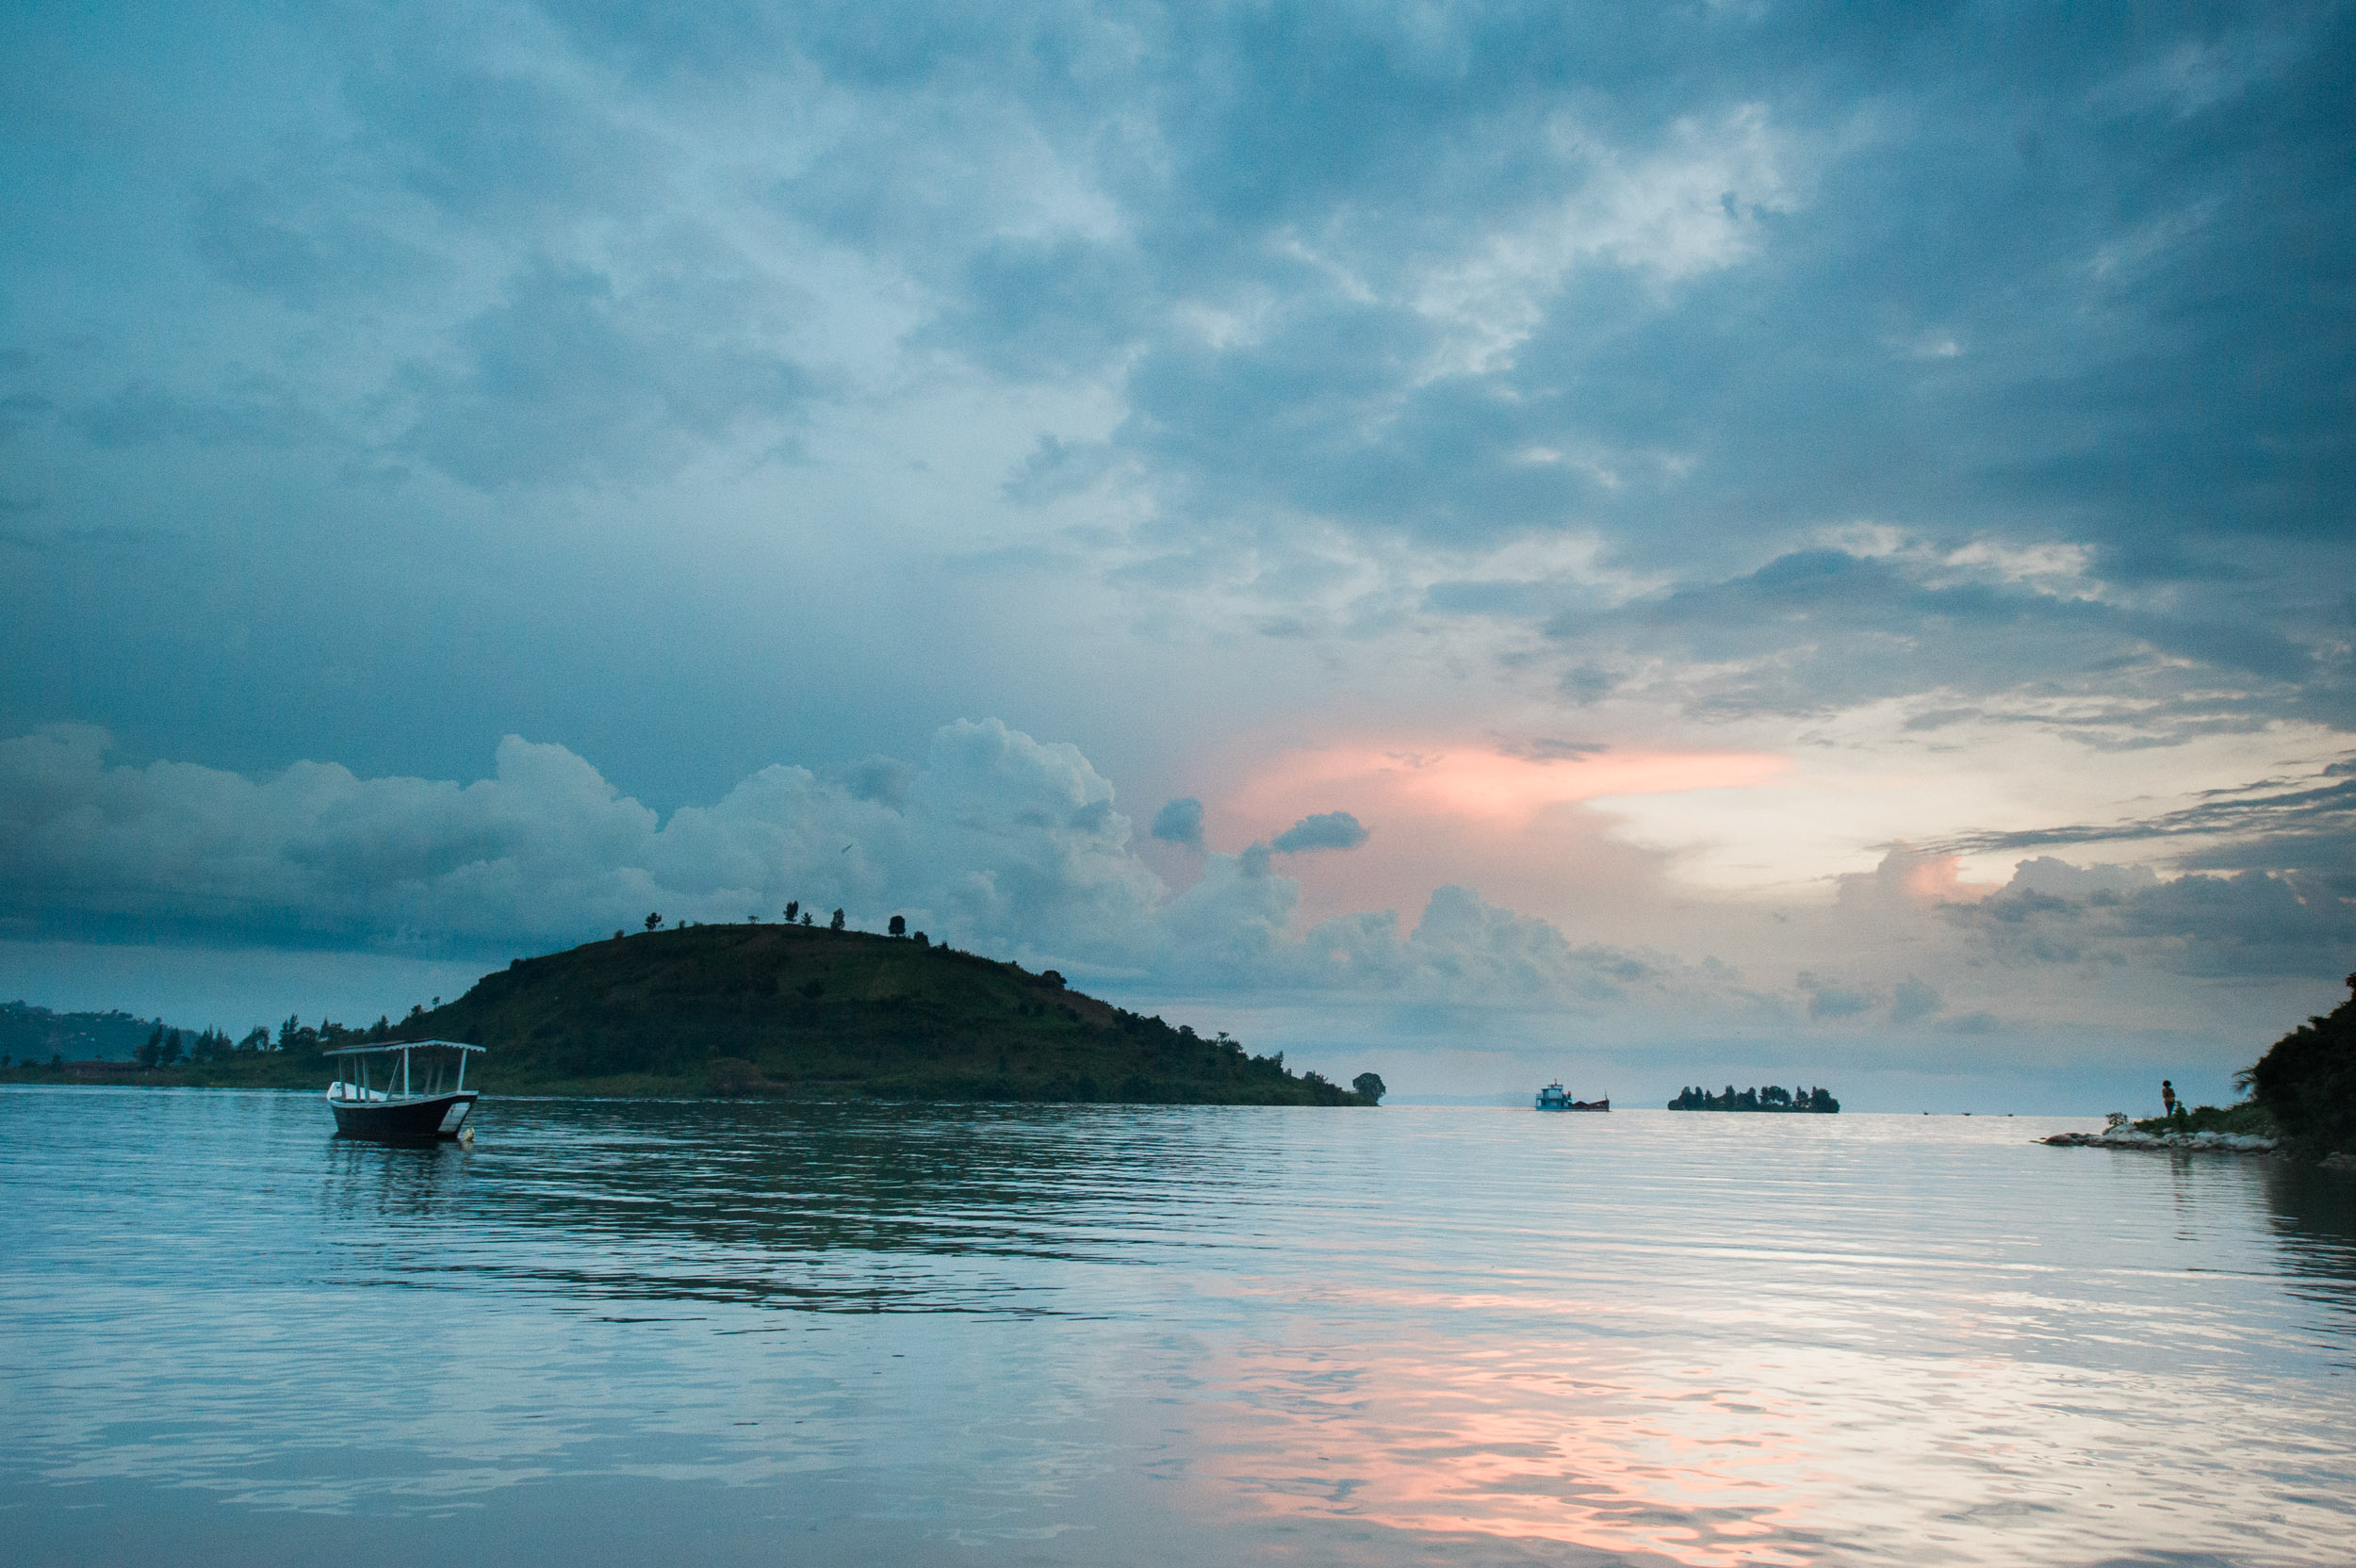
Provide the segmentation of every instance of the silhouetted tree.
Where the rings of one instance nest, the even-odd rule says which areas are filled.
[[[645,928],[646,932],[651,933],[660,928],[663,923],[663,919],[658,912],[648,914],[645,921]]]
[[[162,1057],[164,1028],[159,1024],[148,1039],[134,1054],[134,1058],[140,1067],[151,1070],[158,1065]]]
[[[801,924],[805,927],[809,927],[813,923],[810,912],[805,910],[801,917]]]
[[[907,929],[905,918],[895,913],[890,919],[888,925],[888,934],[892,937],[904,937]]]
[[[2356,973],[2346,977],[2352,996],[2328,1015],[2311,1017],[2308,1021],[2275,1042],[2256,1063],[2237,1076],[2236,1083],[2274,1117],[2285,1134],[2305,1147],[2319,1152],[2356,1148]]]
[[[1371,1072],[1358,1074],[1352,1081],[1351,1087],[1359,1095],[1378,1103],[1387,1091],[1385,1083],[1380,1075]]]
[[[784,911],[785,920],[789,924],[795,922],[799,913],[800,907],[798,901],[789,901]]]
[[[1051,988],[1061,989],[1066,986],[1065,977],[1057,971],[1051,969],[1041,972],[1039,977],[1041,984]]]
[[[830,919],[829,926],[830,930],[841,931],[845,928],[845,912],[841,906],[834,910]]]

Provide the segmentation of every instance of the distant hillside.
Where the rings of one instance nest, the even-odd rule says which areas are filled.
[[[142,1020],[123,1011],[58,1013],[20,1001],[0,1004],[0,1055],[14,1060],[48,1061],[54,1056],[70,1060],[127,1059],[161,1025],[161,1020]]]
[[[482,1072],[485,1088],[578,1086],[656,1079],[707,1092],[1006,1101],[1300,1104],[1364,1104],[1364,1098],[1317,1076],[1287,1073],[1279,1058],[1252,1057],[1232,1040],[1206,1038],[1067,988],[1059,976],[909,939],[804,926],[744,924],[635,934],[516,963],[485,978],[456,1002],[401,1021],[389,1038],[454,1038],[489,1047]]]

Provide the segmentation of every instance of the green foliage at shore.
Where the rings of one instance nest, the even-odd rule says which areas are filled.
[[[1666,1105],[1669,1110],[1688,1111],[1837,1114],[1841,1109],[1839,1102],[1826,1089],[1820,1087],[1787,1090],[1777,1085],[1736,1090],[1730,1084],[1718,1095],[1697,1086],[1687,1086]]]
[[[2352,996],[2328,1015],[2315,1017],[2277,1041],[2259,1061],[2237,1077],[2237,1085],[2250,1092],[2255,1104],[2269,1113],[2293,1143],[2314,1153],[2356,1152],[2356,973],[2347,977]]]
[[[487,1092],[1024,1102],[1364,1105],[1375,1098],[1284,1067],[1282,1055],[1251,1056],[1238,1042],[1126,1011],[1067,988],[1061,978],[930,943],[814,925],[743,924],[655,929],[515,963],[448,1004],[364,1029],[290,1024],[271,1049],[144,1071],[86,1065],[81,1081],[323,1088],[333,1071],[319,1053],[338,1044],[446,1037],[489,1048],[467,1080]],[[43,1068],[8,1076],[58,1081],[72,1074]]]
[[[2179,1107],[2175,1115],[2135,1120],[2133,1124],[2138,1131],[2153,1134],[2214,1132],[2278,1138],[2282,1133],[2274,1116],[2264,1107],[2249,1101],[2226,1108],[2205,1105],[2195,1108]]]

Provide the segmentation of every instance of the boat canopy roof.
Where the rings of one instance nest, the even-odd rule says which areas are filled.
[[[483,1053],[487,1049],[479,1045],[445,1040],[420,1040],[389,1042],[339,1048],[320,1053],[324,1056],[344,1056],[435,1049]]]

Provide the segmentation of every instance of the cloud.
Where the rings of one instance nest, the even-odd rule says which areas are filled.
[[[1163,890],[1127,852],[1128,822],[1112,808],[1112,789],[1072,747],[1042,744],[992,721],[947,726],[935,735],[924,767],[894,777],[901,798],[875,786],[888,771],[868,765],[833,783],[798,767],[764,767],[712,806],[683,808],[663,822],[564,748],[510,737],[499,744],[494,776],[467,785],[414,778],[360,779],[335,764],[303,763],[262,780],[186,764],[106,766],[104,732],[70,726],[0,743],[0,842],[8,891],[0,914],[21,932],[59,934],[198,933],[227,940],[465,950],[581,939],[660,909],[670,917],[728,922],[777,911],[788,898],[882,915],[898,909],[947,935],[1012,951],[1043,941],[1076,958],[1109,951],[1128,958]]]
[[[1876,997],[1866,990],[1847,988],[1828,983],[1810,972],[1802,972],[1795,977],[1795,987],[1808,997],[1808,1013],[1812,1020],[1825,1020],[1854,1017],[1871,1010],[1876,1004]]]
[[[401,444],[459,480],[486,488],[548,482],[627,481],[679,467],[699,449],[744,427],[777,434],[813,389],[811,376],[757,331],[758,318],[714,326],[701,310],[660,291],[624,293],[606,274],[544,266],[516,280],[506,301],[479,315],[462,331],[455,363],[414,360],[404,373],[405,390],[419,411]]]
[[[1575,741],[1546,737],[1518,738],[1498,736],[1498,750],[1504,754],[1532,760],[1582,760],[1607,752],[1612,748],[1606,743]]]
[[[1058,711],[1161,787],[1273,736],[1454,749],[1447,763],[1221,802],[1222,819],[1274,825],[1345,806],[1410,858],[1444,815],[1534,837],[1575,816],[1682,875],[1744,859],[1761,879],[1822,879],[1895,831],[1791,832],[1939,777],[1904,856],[1838,888],[1838,945],[1734,954],[1767,973],[1811,962],[1895,1020],[1909,974],[1969,1018],[1985,973],[2084,994],[2088,976],[2285,974],[2331,952],[2356,885],[2356,798],[2283,759],[2338,757],[2356,716],[2356,546],[2347,527],[2356,427],[2340,285],[2356,257],[2347,18],[2328,8],[2086,33],[2064,16],[1925,8],[1895,27],[1834,8],[1005,7],[712,4],[678,16],[591,0],[429,17],[372,2],[288,13],[228,0],[196,31],[123,9],[27,10],[22,52],[44,63],[0,164],[40,222],[0,257],[0,295],[25,300],[0,348],[10,549],[42,568],[0,576],[0,735],[78,713],[184,764],[57,763],[70,808],[9,800],[0,917],[41,929],[243,931],[255,940],[422,944],[565,939],[586,923],[813,897],[890,901],[944,932],[1091,953],[1121,972],[1441,994],[1450,973],[1527,974],[1533,996],[1657,986],[1448,900],[1388,927],[1333,889],[1413,912],[1431,885],[1499,882],[1462,858],[1376,895],[1367,857],[1307,858],[1303,895],[1263,842],[1175,896],[1140,872],[1109,787],[1067,759],[924,736],[944,713]],[[2142,874],[2097,886],[2056,858],[1998,892],[1960,879],[1976,857],[2125,859],[2113,837],[2154,844]],[[1628,794],[1655,760],[1702,753],[1677,824]],[[2175,806],[1990,817],[1996,801],[2093,798]],[[598,762],[511,742],[491,778],[462,782],[512,730],[562,735]],[[2185,803],[2184,783],[2265,767],[2273,782]],[[1791,791],[1767,811],[1711,813],[1737,782]],[[258,57],[299,91],[221,94]],[[1566,928],[1618,925],[1528,879]],[[1350,912],[1311,951],[1302,910]],[[756,771],[788,734],[809,768]]]
[[[2021,864],[2006,888],[1979,903],[1945,905],[1939,913],[1985,954],[2008,963],[2029,966],[2127,964],[2183,975],[2221,978],[2326,973],[2344,965],[2356,945],[2356,890],[2313,874],[2249,870],[2230,875],[2191,874],[2163,880],[2148,867],[2074,867],[2048,857]]]
[[[1365,844],[1371,833],[1349,811],[1333,811],[1306,816],[1271,840],[1270,846],[1277,853],[1295,854],[1322,850],[1350,850]]]
[[[1945,1004],[1939,992],[1915,975],[1909,974],[1894,990],[1890,1012],[1891,1022],[1902,1025],[1913,1022],[1942,1010]]]
[[[1151,837],[1155,840],[1196,849],[1203,847],[1203,809],[1202,802],[1194,797],[1176,797],[1166,803],[1155,814],[1151,826]]]
[[[1687,974],[1673,959],[1569,942],[1550,923],[1490,905],[1465,888],[1441,887],[1407,937],[1390,913],[1345,916],[1296,932],[1301,885],[1268,871],[1268,847],[1205,858],[1203,878],[1176,896],[1135,856],[1111,787],[1072,745],[1041,743],[990,719],[941,727],[920,766],[874,758],[830,779],[792,765],[761,768],[712,805],[682,808],[663,821],[564,747],[506,738],[491,777],[467,784],[402,777],[362,779],[335,764],[303,763],[260,780],[187,763],[108,764],[105,731],[71,725],[0,743],[0,935],[376,950],[429,956],[492,955],[574,942],[637,924],[648,911],[705,923],[777,917],[788,898],[879,924],[891,913],[956,944],[1107,975],[1192,987],[1356,992],[1484,1005],[1571,1000],[1608,1004]],[[1356,825],[1335,812],[1312,830],[1340,840]]]
[[[1490,904],[1472,889],[1452,885],[1434,890],[1415,929],[1402,938],[1395,913],[1384,911],[1337,917],[1310,928],[1293,957],[1288,977],[1300,989],[1461,1001],[1485,997],[1489,1004],[1526,1007],[1551,1005],[1609,1006],[1640,998],[1720,1005],[1729,1001],[1721,978],[1660,955],[1596,944],[1574,944],[1550,923]]]
[[[2343,779],[2344,764],[2324,766],[2315,779],[2266,781],[2237,788],[2204,790],[2195,805],[2119,822],[1955,835],[1940,846],[1960,854],[2103,842],[2232,837],[2238,848],[2217,853],[2276,857],[2240,863],[2356,871],[2356,779]]]
[[[373,222],[330,211],[313,220],[283,210],[282,203],[259,182],[247,177],[212,191],[199,203],[191,231],[195,253],[216,274],[240,287],[303,310],[347,307],[356,299],[371,299],[418,286],[435,276],[450,278],[452,270],[429,252],[397,237]]]

